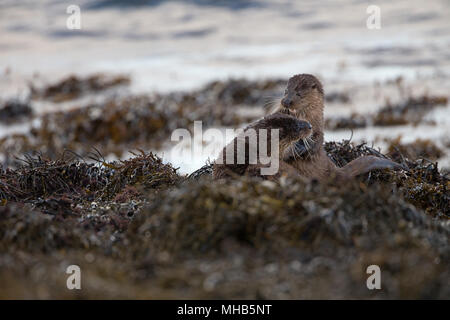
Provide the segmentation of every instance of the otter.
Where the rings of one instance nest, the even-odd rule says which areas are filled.
[[[283,154],[283,160],[298,170],[299,174],[304,177],[316,179],[320,181],[325,181],[331,177],[339,181],[348,181],[359,175],[363,174],[375,169],[405,169],[402,165],[389,160],[373,156],[363,156],[352,161],[343,167],[337,167],[334,163],[328,156],[323,146],[324,138],[324,92],[322,84],[315,76],[308,74],[299,74],[289,78],[284,95],[279,105],[277,105],[274,111],[275,113],[286,112],[295,116],[301,120],[308,121],[312,126],[312,135],[306,140],[300,140],[293,145],[288,147]]]
[[[281,175],[286,174],[293,174],[298,175],[297,171],[281,159],[286,149],[291,147],[298,140],[304,140],[311,137],[312,132],[312,128],[311,124],[304,120],[300,120],[284,111],[269,115],[260,120],[253,123],[248,126],[223,149],[218,158],[213,165],[213,178],[217,179],[242,175],[255,176],[270,180],[278,180]],[[261,157],[262,154],[271,159],[273,155],[278,162],[278,169],[272,174],[262,174],[261,169],[268,168],[273,164],[263,163]],[[278,138],[277,145],[272,145],[272,141],[273,129],[278,129]],[[262,150],[260,143],[261,139],[266,139],[267,150]],[[228,160],[227,153],[231,155]],[[276,151],[271,149],[277,147]],[[260,129],[267,129],[263,131]]]

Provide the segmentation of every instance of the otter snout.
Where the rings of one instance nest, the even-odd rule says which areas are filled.
[[[293,137],[295,137],[295,141],[297,139],[303,139],[310,136],[312,132],[312,126],[309,122],[301,120],[298,120],[295,125],[295,127],[292,133],[293,133]]]
[[[288,109],[290,109],[293,105],[293,99],[288,96],[286,97],[284,97],[281,101],[282,106]]]
[[[297,123],[297,127],[299,132],[300,132],[304,130],[311,130],[312,128],[311,124],[309,122],[305,121],[299,121],[299,123]]]

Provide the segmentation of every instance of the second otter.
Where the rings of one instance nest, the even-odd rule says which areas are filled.
[[[401,165],[389,160],[373,156],[364,156],[354,160],[341,168],[337,167],[327,154],[323,147],[324,135],[324,93],[322,85],[318,79],[312,75],[308,74],[301,74],[293,76],[289,79],[284,96],[280,104],[275,111],[278,112],[285,110],[292,114],[295,114],[297,118],[308,121],[312,126],[312,134],[310,143],[306,144],[301,140],[286,150],[284,156],[284,160],[289,163],[299,171],[300,175],[310,178],[314,178],[322,181],[327,179],[333,177],[341,181],[351,179],[358,175],[368,172],[375,169],[394,169],[403,168]]]
[[[298,174],[296,170],[282,160],[281,158],[287,148],[300,139],[306,139],[310,137],[312,131],[312,127],[308,122],[300,120],[294,117],[284,113],[275,113],[251,124],[239,135],[223,149],[213,166],[213,178],[216,179],[240,175],[259,176],[265,179],[277,180],[282,173]],[[273,164],[263,160],[261,156],[271,161],[276,160],[277,164],[276,168],[271,168]],[[274,129],[277,129],[278,139],[274,136]],[[272,140],[276,140],[274,145]],[[274,169],[274,173],[269,170]]]

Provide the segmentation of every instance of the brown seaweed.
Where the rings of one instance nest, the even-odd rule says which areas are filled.
[[[420,210],[426,201],[434,211],[444,213],[443,202],[432,202],[421,197],[408,198],[418,187],[426,184],[438,187],[449,183],[436,166],[406,161],[412,172],[379,172],[347,185],[322,184],[294,179],[282,180],[279,184],[243,177],[227,181],[215,181],[194,178],[208,175],[208,167],[200,169],[206,173],[187,180],[177,175],[175,169],[149,154],[141,154],[123,162],[105,162],[97,152],[93,163],[88,163],[77,157],[52,160],[37,156],[25,158],[24,164],[17,169],[1,168],[0,196],[7,200],[0,208],[0,298],[274,298],[448,298],[450,294],[446,281],[449,276],[450,249],[448,224],[443,219],[433,219],[433,212]],[[342,164],[364,154],[380,154],[376,149],[344,142],[327,144],[326,149],[336,162]],[[66,289],[63,273],[68,264],[79,264],[83,273],[83,290],[76,293]],[[383,272],[383,292],[374,293],[365,288],[366,266],[378,264]],[[435,196],[448,203],[448,190],[443,190],[443,194]]]
[[[96,74],[83,78],[73,75],[63,79],[60,81],[42,88],[36,88],[32,83],[30,86],[31,95],[33,99],[47,99],[57,103],[66,101],[76,99],[88,93],[99,92],[114,87],[122,85],[127,85],[130,83],[130,79],[126,76],[122,75],[116,76],[108,76],[101,74]]]
[[[10,99],[0,104],[0,123],[8,124],[12,122],[19,121],[32,116],[33,114],[33,110],[28,101],[23,101],[19,99]]]
[[[277,81],[254,83],[234,80],[212,84],[191,94],[184,93],[111,99],[103,104],[92,104],[84,108],[42,115],[42,126],[33,128],[29,134],[9,136],[0,141],[1,152],[8,151],[4,166],[0,167],[0,298],[75,298],[202,299],[397,298],[449,298],[450,257],[449,228],[450,208],[449,177],[438,168],[438,163],[420,158],[436,153],[431,144],[425,142],[405,148],[397,144],[387,155],[366,144],[354,144],[349,141],[325,143],[325,149],[335,164],[341,167],[359,156],[368,155],[391,158],[410,169],[398,172],[376,170],[344,185],[289,178],[276,183],[243,177],[225,181],[210,180],[211,165],[207,164],[186,178],[152,153],[137,152],[125,161],[106,161],[102,155],[140,148],[156,148],[178,127],[188,128],[194,120],[203,120],[205,126],[241,124],[247,120],[237,115],[232,107],[239,104],[256,105],[262,103],[265,94],[272,94],[285,84]],[[366,289],[366,267],[373,264],[379,265],[383,275],[383,290],[375,292]],[[80,265],[83,276],[83,290],[67,290],[65,268],[71,264]],[[91,87],[83,85],[79,88],[59,86],[45,99],[71,99],[89,92]],[[13,160],[13,155],[20,155],[26,150],[36,150],[40,153]],[[60,154],[65,147],[74,151]],[[414,147],[415,156],[410,154],[410,147]]]
[[[388,101],[386,105],[379,110],[373,119],[374,125],[381,126],[389,126],[402,125],[410,123],[416,124],[419,123],[426,114],[438,106],[443,106],[447,105],[448,101],[447,97],[443,96],[435,96],[424,95],[417,97],[410,97],[405,101],[398,104],[392,104]]]
[[[401,160],[401,157],[405,157],[414,160],[421,158],[427,158],[425,159],[435,160],[441,158],[446,153],[440,148],[432,141],[428,139],[417,139],[409,144],[401,143],[401,135],[397,139],[387,140],[388,146],[387,154],[392,158],[397,160]]]

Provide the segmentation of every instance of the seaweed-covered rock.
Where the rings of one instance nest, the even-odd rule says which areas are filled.
[[[36,88],[31,84],[31,89],[32,97],[39,99],[48,99],[54,102],[62,102],[78,98],[88,93],[97,92],[121,85],[127,85],[130,83],[130,79],[126,76],[121,75],[117,76],[107,76],[103,74],[95,74],[87,77],[82,78],[72,75],[58,82],[42,88]]]
[[[424,95],[417,97],[409,97],[407,100],[396,105],[391,104],[388,100],[387,105],[380,109],[373,119],[374,124],[380,126],[387,126],[402,125],[410,123],[416,124],[421,121],[425,114],[439,106],[445,106],[448,102],[448,98],[444,96],[434,96]]]
[[[189,128],[194,120],[202,120],[205,127],[242,124],[248,119],[237,114],[234,105],[261,105],[267,94],[275,94],[285,85],[281,81],[253,82],[232,80],[210,84],[196,92],[110,99],[106,102],[64,112],[45,114],[28,134],[9,136],[0,140],[0,150],[6,154],[5,166],[0,168],[0,298],[138,298],[142,299],[251,298],[267,299],[336,298],[449,298],[450,259],[449,226],[449,178],[438,169],[437,163],[415,158],[405,150],[385,155],[365,144],[355,145],[348,141],[327,143],[324,148],[336,165],[342,166],[362,155],[391,157],[410,169],[404,172],[374,171],[350,183],[337,186],[332,182],[325,184],[297,179],[283,179],[278,183],[243,177],[221,181],[210,180],[211,165],[207,164],[187,178],[179,175],[177,170],[154,155],[142,152],[125,161],[107,162],[99,152],[92,153],[92,146],[100,146],[101,153],[121,155],[124,150],[159,147],[175,128]],[[34,91],[35,97],[57,101],[72,99],[108,87],[95,80],[69,79],[48,89]],[[83,273],[83,290],[67,290],[65,268],[72,264],[79,265]],[[366,290],[367,267],[373,264],[381,266],[383,290]],[[11,166],[10,156],[34,149],[45,155],[27,157]],[[445,101],[426,100],[418,104],[435,105]],[[356,124],[345,120],[336,126],[351,126]],[[75,151],[58,156],[65,147]],[[419,157],[433,149],[427,148]]]
[[[154,156],[142,154],[124,162],[102,163],[99,159],[94,163],[53,161],[31,157],[22,169],[0,169],[2,186],[9,194],[23,189],[24,196],[15,200],[29,202],[25,204],[9,201],[0,207],[0,298],[145,298],[149,299],[182,298],[265,298],[270,299],[327,298],[449,298],[448,284],[450,255],[449,227],[445,220],[432,218],[403,199],[402,192],[387,187],[372,176],[370,185],[356,181],[347,185],[322,184],[294,179],[281,180],[279,184],[243,177],[225,181],[213,181],[209,179],[182,179],[172,167],[162,164]],[[338,160],[343,162],[361,154],[374,151],[369,147],[344,144],[329,145],[328,150]],[[65,284],[65,268],[71,264],[79,264],[83,273],[83,290],[76,292],[67,290]],[[366,267],[373,264],[379,265],[382,271],[382,291],[369,291],[366,287]],[[83,179],[95,178],[99,183],[92,191],[94,198],[89,200],[80,192]],[[421,178],[430,183],[444,178],[436,172]],[[48,174],[59,184],[43,184],[40,176]],[[85,172],[99,164],[104,169],[91,176]],[[11,184],[21,175],[25,175],[21,183]]]
[[[340,142],[327,142],[324,144],[324,148],[328,155],[339,168],[344,166],[353,160],[359,157],[367,155],[371,155],[383,158],[388,158],[380,152],[380,151],[368,146],[365,142],[357,145],[353,144],[350,140],[344,140]]]
[[[366,117],[363,116],[356,113],[352,113],[349,117],[344,117],[330,118],[326,119],[325,123],[325,127],[330,130],[348,129],[352,129],[363,128],[367,126],[367,121]]]
[[[383,271],[383,292],[379,297],[444,297],[449,294],[444,280],[448,275],[450,253],[449,240],[450,230],[445,223],[431,220],[425,214],[379,184],[367,188],[357,183],[343,186],[313,184],[292,180],[282,181],[280,185],[242,177],[233,181],[193,181],[164,192],[163,196],[150,201],[129,226],[126,237],[128,245],[144,239],[140,246],[128,246],[131,255],[137,259],[144,259],[151,252],[166,262],[165,276],[172,274],[171,287],[185,290],[202,289],[208,292],[208,297],[272,298],[339,297],[374,297],[365,287],[366,267],[377,263]],[[180,270],[170,271],[173,265],[186,267],[191,264],[203,266],[206,274],[191,274],[189,279],[181,280]],[[239,279],[247,279],[245,288],[239,285]],[[339,290],[332,289],[339,282]]]
[[[22,250],[28,252],[50,253],[54,250],[65,249],[84,249],[102,246],[109,245],[109,237],[113,234],[115,229],[113,224],[104,223],[102,228],[97,224],[80,223],[76,218],[72,217],[62,219],[49,215],[44,214],[38,210],[34,209],[29,204],[14,203],[10,203],[5,206],[0,206],[0,252],[10,252],[14,253]]]
[[[417,139],[410,143],[405,144],[401,142],[401,135],[398,138],[387,141],[389,145],[387,152],[389,156],[397,161],[401,161],[403,156],[412,160],[420,158],[425,158],[431,160],[435,160],[441,158],[445,154],[443,150],[437,146],[434,142],[428,139]]]
[[[406,167],[410,169],[406,172],[381,171],[379,170],[366,174],[363,178],[370,184],[376,182],[382,182],[390,186],[397,189],[404,195],[405,199],[419,208],[424,210],[431,215],[440,218],[450,218],[450,180],[447,174],[440,172],[437,164],[424,159],[408,160],[404,154],[396,153],[393,160],[403,164]],[[378,151],[369,147],[364,143],[355,146],[348,141],[344,141],[339,143],[333,142],[329,142],[325,144],[325,148],[332,160],[340,167],[357,158],[364,155],[373,155],[381,157],[387,157]]]
[[[209,181],[192,182],[188,185],[183,185],[164,193],[163,201],[150,201],[149,205],[133,222],[130,234],[148,234],[149,245],[183,253],[193,251],[202,252],[219,248],[222,241],[230,238],[255,247],[276,248],[293,245],[302,247],[331,249],[330,241],[337,245],[351,245],[358,236],[382,237],[395,231],[400,221],[420,227],[429,223],[424,215],[379,185],[375,185],[370,188],[362,188],[356,183],[343,188],[339,186],[314,184],[306,184],[296,181],[284,181],[279,185],[242,178],[236,181],[218,181],[211,185]]]
[[[417,97],[408,97],[406,100],[394,105],[389,102],[376,113],[363,115],[357,113],[353,113],[349,116],[330,118],[326,119],[325,127],[330,130],[366,128],[368,125],[383,126],[391,126],[411,124],[417,125],[428,112],[439,106],[443,106],[447,105],[448,101],[447,97],[443,96],[432,96],[424,95]]]
[[[155,190],[172,186],[182,180],[173,167],[169,164],[164,164],[161,159],[151,153],[142,153],[124,161],[107,162],[100,158],[94,158],[95,162],[87,163],[85,161],[62,157],[56,160],[47,159],[40,156],[26,156],[23,165],[16,169],[0,170],[0,200],[4,203],[11,201],[30,202],[42,208],[48,213],[62,211],[66,213],[73,213],[75,205],[84,201],[102,200],[110,200],[121,193],[132,187],[147,190]],[[130,200],[134,200],[140,193],[136,191]]]
[[[397,150],[395,154],[390,154],[392,160],[403,164],[409,170],[405,172],[399,172],[384,170],[375,170],[363,176],[360,180],[364,181],[370,185],[374,183],[383,183],[391,189],[399,189],[407,201],[424,210],[432,216],[440,218],[450,218],[450,180],[447,174],[440,171],[437,164],[424,159],[409,160]],[[359,157],[367,155],[371,155],[383,158],[390,158],[390,157],[371,147],[364,143],[355,145],[348,140],[340,142],[329,142],[325,143],[324,147],[328,155],[338,167],[342,167]],[[212,164],[207,164],[202,167],[191,174],[188,178],[192,180],[198,180],[201,178],[210,178],[212,173]]]
[[[219,81],[215,81],[206,85],[205,87],[200,90],[200,94],[208,94],[213,99],[221,102],[226,105],[230,106],[244,104],[249,106],[265,104],[269,98],[273,98],[281,94],[286,83],[286,81],[280,80],[250,81],[243,79],[231,79],[225,82]]]

